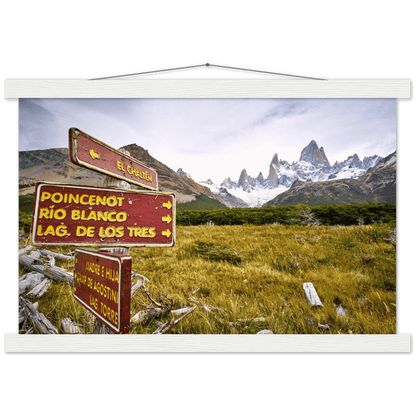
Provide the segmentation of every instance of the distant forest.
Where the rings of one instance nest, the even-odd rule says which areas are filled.
[[[373,224],[374,223],[390,223],[396,221],[396,204],[390,203],[370,203],[366,204],[335,205],[327,205],[309,206],[302,204],[293,206],[250,208],[234,208],[203,210],[181,210],[177,212],[177,225],[197,225],[209,223],[213,223],[216,225],[234,225],[251,224],[258,225],[278,223],[283,225],[304,224],[341,225]]]

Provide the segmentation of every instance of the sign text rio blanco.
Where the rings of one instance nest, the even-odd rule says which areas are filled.
[[[75,253],[75,261],[73,295],[75,299],[79,302],[103,323],[107,325],[114,333],[124,333],[129,331],[130,319],[131,275],[131,257],[120,254],[100,252],[96,251],[81,249],[77,249]]]
[[[141,191],[48,183],[38,183],[36,187],[34,208],[31,233],[33,243],[43,245],[82,245],[119,246],[174,246],[176,237],[176,206],[175,195],[161,192]]]
[[[140,186],[152,190],[158,190],[158,181],[157,172],[136,159],[121,152],[85,133],[75,128],[69,129],[69,152],[71,161],[76,164]]]

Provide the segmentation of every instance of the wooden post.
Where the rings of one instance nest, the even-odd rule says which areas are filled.
[[[123,189],[132,189],[130,182],[125,181],[106,175],[103,185],[105,187],[109,187]],[[125,255],[129,255],[129,247],[102,247],[98,250],[105,251],[111,253],[116,253]],[[119,149],[120,152],[130,156],[130,154],[127,150],[123,149]]]
[[[106,175],[103,186],[107,187],[123,189],[132,189],[131,184],[126,181],[120,180],[110,176]],[[92,334],[112,334],[113,332],[107,326],[97,319],[96,319],[93,326]],[[125,255],[129,255],[129,247],[100,247],[99,251],[103,252],[116,253]],[[119,151],[129,156],[131,156],[129,152],[123,149],[119,149]]]

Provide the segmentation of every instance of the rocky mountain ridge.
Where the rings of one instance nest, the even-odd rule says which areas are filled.
[[[356,153],[342,162],[330,165],[323,149],[319,147],[313,140],[301,153],[300,160],[291,164],[274,155],[270,164],[267,178],[260,172],[256,178],[250,177],[244,168],[237,183],[227,177],[220,185],[216,185],[210,180],[196,183],[189,174],[180,169],[176,172],[150,155],[148,151],[136,144],[132,144],[122,147],[134,157],[157,171],[159,180],[159,190],[176,194],[178,203],[194,201],[199,195],[204,195],[221,203],[227,207],[240,207],[295,204],[301,202],[312,204],[320,203],[391,202],[396,199],[396,152],[383,159],[379,156],[366,157],[361,161]],[[46,181],[82,185],[105,186],[106,175],[74,164],[70,161],[67,147],[41,150],[25,151],[19,152],[19,183],[20,193],[33,193],[36,182]],[[133,189],[144,189],[132,184]]]
[[[378,203],[396,203],[396,152],[393,153],[382,159],[374,166],[368,169],[367,172],[357,178],[348,178],[316,182],[311,181],[307,182],[297,181],[293,183],[290,189],[278,195],[273,199],[267,202],[264,206],[271,206],[294,205],[301,203],[310,205],[329,204]]]
[[[269,166],[269,172],[267,178],[264,178],[261,172],[254,178],[248,175],[246,169],[243,169],[237,182],[232,181],[228,176],[220,185],[227,189],[240,189],[246,192],[250,192],[257,189],[266,188],[271,189],[281,186],[290,188],[294,182],[314,182],[331,180],[345,178],[356,178],[366,173],[369,169],[377,164],[382,158],[376,155],[369,157],[365,157],[362,162],[357,154],[350,156],[344,161],[339,163],[337,162],[331,166],[327,158],[323,147],[319,147],[313,139],[301,152],[299,161],[291,164],[284,160],[279,160],[278,155],[275,153]]]

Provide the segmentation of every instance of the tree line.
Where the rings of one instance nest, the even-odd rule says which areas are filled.
[[[203,225],[208,223],[212,223],[216,225],[238,225],[249,224],[260,225],[278,223],[284,225],[305,224],[306,213],[309,214],[308,218],[315,218],[315,224],[330,225],[350,225],[396,222],[396,204],[392,203],[367,203],[365,204],[337,205],[329,205],[325,204],[316,206],[308,206],[303,204],[299,204],[294,206],[287,206],[252,208],[234,208],[207,210],[188,210],[178,211],[176,218],[178,225]]]

